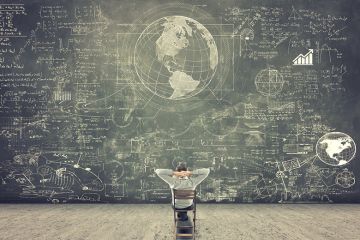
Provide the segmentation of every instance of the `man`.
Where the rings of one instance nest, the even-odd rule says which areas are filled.
[[[176,168],[176,170],[174,171],[170,169],[156,169],[155,171],[158,176],[168,183],[171,189],[172,193],[172,202],[174,202],[174,198],[173,189],[182,190],[195,190],[197,186],[209,175],[210,169],[202,168],[204,169],[199,169],[192,171],[188,171],[185,163],[180,163]],[[193,199],[175,199],[175,204],[174,208],[178,210],[185,210],[178,213],[178,218],[182,221],[188,221],[187,210],[191,210],[193,203]]]

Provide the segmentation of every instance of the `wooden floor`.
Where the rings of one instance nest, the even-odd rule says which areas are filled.
[[[133,205],[111,204],[60,204],[56,205],[46,204],[0,204],[0,239],[18,240],[29,239],[59,239],[79,240],[84,239],[112,239],[127,240],[136,239],[155,240],[174,239],[172,211],[170,205]],[[227,205],[198,204],[197,239],[212,240],[264,239],[269,240],[291,239],[298,240],[313,239],[317,240],[360,239],[360,205],[303,204],[295,205],[286,204],[282,205],[273,205],[251,204]]]

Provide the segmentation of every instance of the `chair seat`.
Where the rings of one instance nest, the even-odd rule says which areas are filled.
[[[191,209],[187,210],[173,210],[176,212],[184,212],[187,211],[185,212],[193,211],[195,209]]]
[[[194,204],[193,204],[187,208],[183,209],[178,209],[173,207],[175,211],[190,211],[194,209]]]

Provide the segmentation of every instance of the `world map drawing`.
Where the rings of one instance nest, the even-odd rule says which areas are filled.
[[[333,133],[328,133],[319,139],[317,146],[316,146],[319,158],[324,162],[330,165],[336,165],[340,166],[346,164],[354,158],[356,150],[356,145],[352,138],[346,134],[337,132]]]
[[[187,17],[179,16],[167,16],[159,19],[149,25],[142,33],[137,42],[135,49],[135,65],[137,72],[145,87],[155,94],[161,97],[176,100],[191,97],[202,91],[211,80],[216,70],[218,63],[218,53],[216,44],[210,32],[201,24],[195,20]]]

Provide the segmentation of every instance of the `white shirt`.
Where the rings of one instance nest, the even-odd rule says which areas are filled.
[[[192,173],[190,177],[180,177],[173,176],[173,170],[169,169],[157,169],[156,168],[155,173],[166,182],[168,183],[171,189],[172,195],[172,203],[174,200],[174,196],[173,189],[184,190],[195,190],[197,186],[198,185],[207,177],[210,171],[210,169],[206,168],[201,168],[203,169],[198,169],[191,172]],[[192,205],[194,200],[190,199],[175,199],[175,207],[178,208],[186,208]]]

